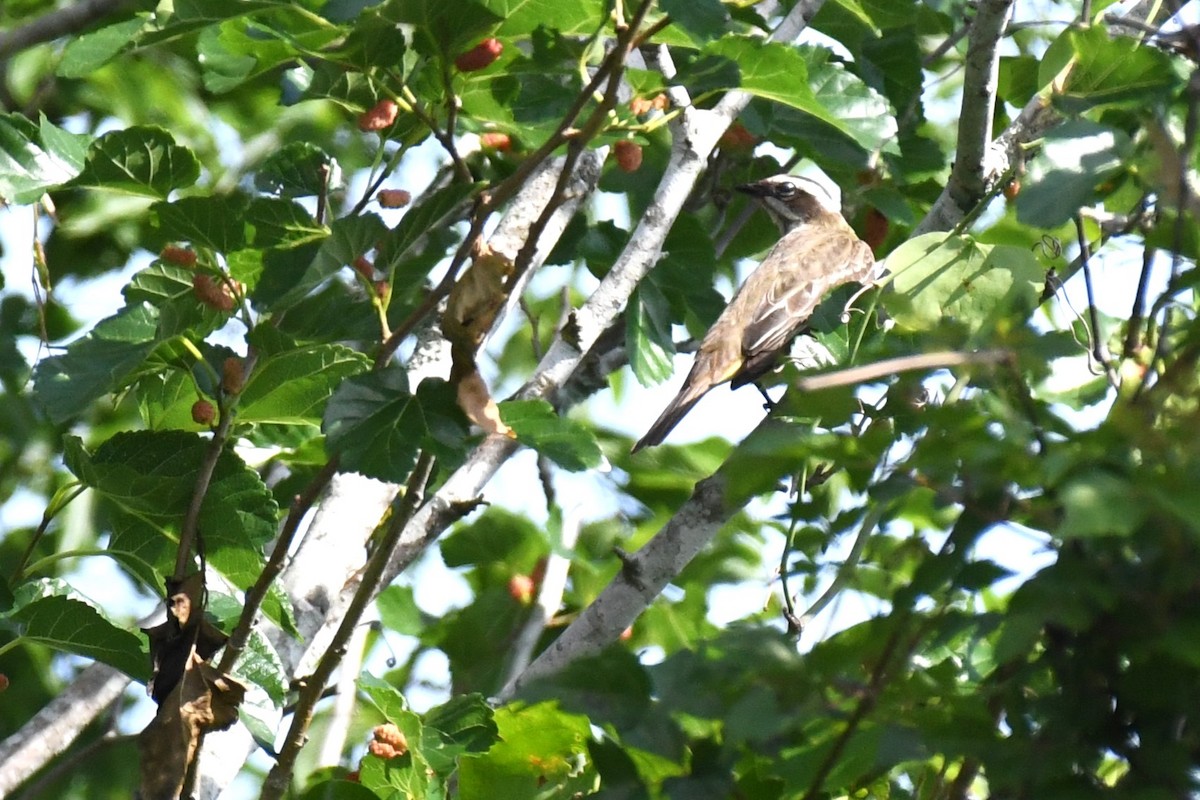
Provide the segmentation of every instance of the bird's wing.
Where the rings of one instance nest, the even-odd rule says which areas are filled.
[[[858,239],[850,228],[805,233],[794,238],[790,235],[782,239],[747,283],[747,289],[761,299],[743,332],[742,351],[747,361],[782,350],[808,319],[829,290],[846,282],[866,280],[871,274],[873,261],[869,248]],[[760,273],[764,286],[748,286]]]

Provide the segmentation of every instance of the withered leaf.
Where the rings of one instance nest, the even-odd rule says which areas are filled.
[[[237,720],[239,707],[245,698],[246,686],[205,662],[195,649],[189,649],[180,680],[162,702],[155,717],[138,737],[141,776],[140,793],[142,800],[175,800],[180,794],[188,767],[195,756],[203,733],[227,729]]]

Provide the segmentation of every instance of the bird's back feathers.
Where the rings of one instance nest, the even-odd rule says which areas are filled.
[[[702,340],[693,365],[681,389],[645,435],[634,445],[633,452],[660,443],[691,408],[714,386],[732,380],[735,387],[757,379],[774,367],[776,358],[802,328],[828,291],[847,282],[870,282],[876,269],[870,248],[859,239],[840,214],[823,209],[810,194],[790,186],[793,206],[804,210],[755,271],[746,280]],[[771,191],[771,185],[759,191]]]

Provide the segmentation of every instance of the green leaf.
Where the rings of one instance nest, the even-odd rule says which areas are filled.
[[[208,439],[181,431],[140,431],[117,433],[89,454],[75,436],[64,441],[64,458],[69,469],[85,484],[157,529],[167,538],[177,542],[178,530],[195,488],[197,474],[209,446]],[[275,535],[279,509],[273,497],[256,472],[245,465],[234,453],[225,450],[218,458],[200,512],[199,525],[209,564],[223,573],[239,588],[247,588],[256,580],[264,563],[260,548]],[[279,622],[281,610],[276,602],[271,616]]]
[[[298,13],[286,4],[277,4],[273,10],[257,14],[254,20],[231,19],[203,29],[196,41],[205,87],[215,93],[229,92],[252,78],[316,52],[343,36],[342,30],[313,14]]]
[[[804,46],[800,48],[808,63],[808,81],[819,107],[825,110],[825,114],[809,111],[814,116],[852,139],[867,152],[883,151],[894,152],[897,146],[894,141],[897,131],[897,125],[888,101],[841,64],[831,60],[831,51],[820,47]]]
[[[199,159],[187,148],[176,144],[171,134],[162,128],[136,126],[122,130],[109,132],[94,141],[89,149],[86,164],[82,172],[74,181],[75,185],[89,186],[163,199],[173,190],[190,186],[200,177]]]
[[[150,267],[137,273],[123,291],[128,306],[135,307],[139,304],[146,303],[158,309],[159,320],[156,329],[155,338],[160,341],[189,332],[195,339],[201,339],[217,329],[224,323],[225,315],[199,302],[195,295],[192,282],[195,271],[162,262],[158,262]]]
[[[1067,222],[1084,206],[1089,205],[1100,197],[1097,186],[1122,171],[1129,159],[1130,147],[1128,136],[1122,132],[1084,120],[1071,120],[1049,132],[1038,155],[1029,162],[1022,190],[1016,199],[1017,217],[1022,224],[1044,228],[1054,228]]]
[[[912,330],[931,330],[945,318],[952,318],[966,329],[972,337],[994,331],[1001,320],[1024,314],[1037,306],[1045,280],[1045,270],[1029,250],[1008,246],[979,244],[967,235],[948,236],[934,232],[910,240],[895,250],[887,259],[887,268],[892,276],[892,290],[881,295],[884,306],[900,327]]]
[[[602,461],[602,455],[598,443],[587,428],[557,414],[549,403],[543,400],[509,401],[498,404],[503,422],[511,428],[520,442],[546,456],[569,471],[581,471],[598,467]]]
[[[516,37],[528,35],[539,27],[557,31],[565,35],[592,34],[601,23],[604,12],[604,5],[596,0],[577,0],[573,2],[560,2],[556,0],[482,0],[481,4],[502,21],[495,35],[505,37]]]
[[[886,101],[843,67],[830,61],[828,49],[813,47],[796,47],[749,37],[727,36],[705,47],[703,53],[730,60],[740,71],[740,88],[756,96],[775,101],[805,112],[835,128],[869,151],[878,149],[895,134],[896,128]]]
[[[588,718],[559,711],[552,703],[541,703],[530,707],[506,706],[494,712],[500,739],[486,754],[465,756],[460,760],[459,775],[460,796],[464,798],[525,798],[537,796],[551,787],[560,787],[558,795],[569,796],[573,786],[587,782],[589,776],[576,774],[578,758],[585,753],[591,737]]]
[[[375,600],[382,624],[389,630],[409,636],[420,636],[427,628],[427,620],[417,604],[412,586],[391,585],[381,591]]]
[[[495,713],[481,694],[467,694],[454,697],[445,703],[429,710],[425,715],[422,739],[422,754],[436,772],[448,772],[454,768],[459,757],[465,754],[486,752],[498,739],[498,730],[493,718]]]
[[[247,641],[246,648],[236,664],[234,670],[235,674],[243,677],[263,689],[277,708],[282,707],[287,698],[290,682],[288,674],[277,652],[260,630],[253,629]]]
[[[429,232],[446,226],[466,212],[469,198],[479,189],[480,184],[455,183],[438,190],[423,202],[409,210],[387,237],[379,251],[376,263],[377,268],[392,275],[392,279],[395,284],[395,271],[411,258],[419,244]]]
[[[1105,26],[1068,27],[1047,53],[1039,73],[1039,83],[1045,87],[1058,76],[1061,68],[1055,54],[1069,54],[1074,59],[1061,91],[1054,92],[1053,99],[1056,105],[1069,114],[1078,114],[1098,106],[1116,106],[1142,108],[1171,96],[1183,82],[1166,53],[1125,36],[1111,36]]]
[[[133,45],[137,36],[152,16],[141,12],[130,19],[115,23],[73,38],[67,45],[56,70],[57,76],[73,79],[86,77],[106,64],[119,53]]]
[[[1057,493],[1065,513],[1054,535],[1066,538],[1107,535],[1129,535],[1142,523],[1151,507],[1129,482],[1111,473],[1100,470],[1092,470],[1068,479]]]
[[[240,421],[280,424],[319,424],[326,402],[343,379],[362,372],[369,367],[369,358],[351,348],[335,344],[315,344],[265,356],[257,363],[247,379],[237,409],[237,417]]]
[[[125,386],[154,348],[159,319],[158,310],[147,304],[141,303],[124,309],[116,315],[102,321],[87,335],[69,346],[66,353],[43,359],[34,370],[33,397],[55,424],[61,424],[88,410],[94,401]]]
[[[342,779],[330,779],[309,785],[301,796],[299,800],[378,800],[379,795],[359,782]]]
[[[53,594],[34,601],[17,610],[11,618],[23,624],[22,637],[50,647],[106,663],[141,681],[149,679],[149,661],[138,636],[109,622],[92,606],[82,601]]]
[[[326,406],[323,428],[328,451],[339,454],[345,468],[382,480],[400,482],[406,478],[414,465],[418,449],[425,447],[444,450],[465,438],[466,430],[465,420],[455,403],[446,401],[454,395],[442,381],[424,381],[421,388],[427,394],[423,402],[421,391],[415,396],[408,391],[406,372],[399,365],[344,380]]]
[[[365,673],[358,678],[358,687],[367,698],[387,720],[395,723],[406,716],[412,714],[404,697],[396,688],[389,683],[372,675]]]
[[[163,577],[173,571],[174,561],[173,550],[158,529],[142,520],[117,508],[112,510],[109,523],[110,535],[107,549],[126,569],[140,581],[145,589],[156,595],[163,591]]]
[[[280,195],[287,198],[319,195],[329,191],[331,179],[338,170],[337,161],[319,147],[308,142],[292,142],[271,154],[260,166],[255,175],[255,187],[261,191]]]
[[[233,278],[254,285],[262,269],[262,249],[282,246],[293,247],[297,245],[324,239],[328,234],[328,229],[317,223],[303,206],[293,201],[279,198],[258,197],[251,200],[245,214],[245,221],[249,227],[248,236],[256,249],[247,251],[237,251],[227,256],[228,265]],[[253,273],[244,270],[238,259],[245,259],[244,264],[255,263]]]
[[[361,216],[344,217],[334,221],[329,235],[322,243],[316,255],[288,291],[273,304],[278,311],[296,304],[343,267],[352,264],[355,260],[371,251],[384,239],[388,229],[376,214],[366,214]]]
[[[626,315],[626,348],[629,354],[629,362],[634,375],[643,386],[656,385],[670,377],[673,371],[673,356],[675,352],[669,316],[669,304],[658,288],[648,281],[644,281],[635,292]]]
[[[502,21],[502,17],[475,0],[397,0],[386,6],[384,14],[394,22],[412,25],[417,33],[415,44],[418,50],[427,55],[448,55],[452,58],[469,49],[498,23]]]
[[[240,249],[246,245],[245,217],[248,201],[244,195],[237,194],[228,196],[200,196],[183,198],[172,202],[156,202],[151,208],[161,239],[166,242],[185,241],[223,253],[229,253]]]
[[[82,168],[84,147],[88,137],[70,134],[43,119],[39,126],[20,114],[0,114],[0,198],[16,204],[27,204],[37,201],[48,189],[66,183],[77,175]]]
[[[660,4],[661,9],[670,16],[672,22],[691,35],[692,41],[699,46],[725,35],[729,24],[729,14],[724,5],[718,0],[663,0]]]

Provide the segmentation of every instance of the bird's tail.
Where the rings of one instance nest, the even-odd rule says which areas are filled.
[[[710,387],[706,386],[698,392],[689,380],[662,413],[643,437],[637,441],[631,451],[631,455],[648,446],[654,446],[660,444],[671,431],[696,404]]]

